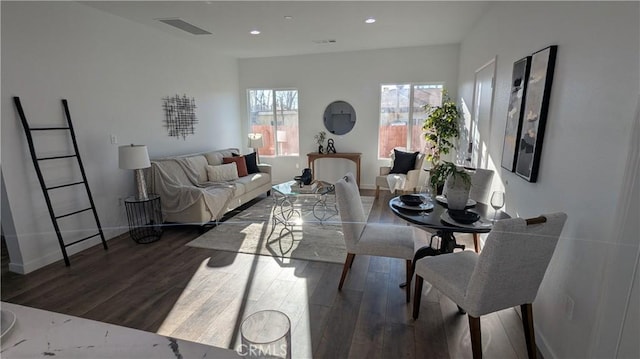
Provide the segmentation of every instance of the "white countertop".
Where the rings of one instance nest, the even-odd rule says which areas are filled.
[[[4,302],[0,302],[0,310],[14,312],[17,318],[14,326],[1,338],[0,355],[3,359],[48,357],[63,358],[182,358],[240,358],[235,351],[163,336],[157,334],[110,324],[52,312]]]

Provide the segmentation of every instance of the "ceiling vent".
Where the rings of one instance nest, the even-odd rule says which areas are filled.
[[[336,43],[336,40],[334,39],[325,39],[321,40],[312,40],[313,43],[318,44],[331,44]]]
[[[196,35],[206,35],[211,33],[205,30],[177,18],[171,18],[167,19],[155,19],[164,23],[172,26],[187,32]]]

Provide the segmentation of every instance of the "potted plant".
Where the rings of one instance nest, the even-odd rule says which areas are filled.
[[[438,106],[434,106],[427,104],[423,108],[428,115],[424,122],[423,127],[426,142],[431,145],[432,151],[426,158],[434,164],[439,163],[442,155],[448,154],[452,148],[456,148],[453,139],[458,137],[460,132],[459,123],[460,113],[456,104],[448,95],[447,91],[443,91],[442,105]]]
[[[431,168],[430,183],[434,188],[443,183],[446,189],[447,203],[448,208],[454,210],[463,210],[466,206],[471,186],[471,177],[468,172],[451,162],[444,161]]]
[[[314,138],[316,141],[318,145],[318,153],[324,153],[324,147],[323,147],[326,136],[326,132],[324,131],[320,131]]]
[[[452,141],[459,136],[460,132],[459,122],[460,112],[455,102],[450,98],[444,89],[441,106],[433,106],[428,104],[423,107],[427,115],[423,125],[423,129],[426,142],[431,147],[431,151],[427,156],[427,160],[431,162],[432,166],[430,173],[430,184],[437,190],[443,186],[451,169],[448,165],[443,168],[439,168],[441,165],[441,156],[449,153],[451,149],[455,149],[455,143]]]

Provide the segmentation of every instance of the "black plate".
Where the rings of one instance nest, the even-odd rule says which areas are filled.
[[[411,206],[418,206],[423,203],[422,202],[422,197],[417,195],[402,195],[399,197],[400,201],[406,205]]]
[[[480,215],[474,211],[466,210],[448,210],[449,217],[455,221],[464,224],[470,224],[475,222],[480,219]]]

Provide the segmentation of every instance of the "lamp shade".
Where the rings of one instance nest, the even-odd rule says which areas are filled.
[[[248,138],[248,146],[249,148],[253,148],[255,149],[263,147],[263,138],[261,133],[249,133]]]
[[[120,146],[119,149],[119,168],[124,169],[138,169],[147,168],[151,166],[148,154],[147,147],[144,145],[132,145]]]

